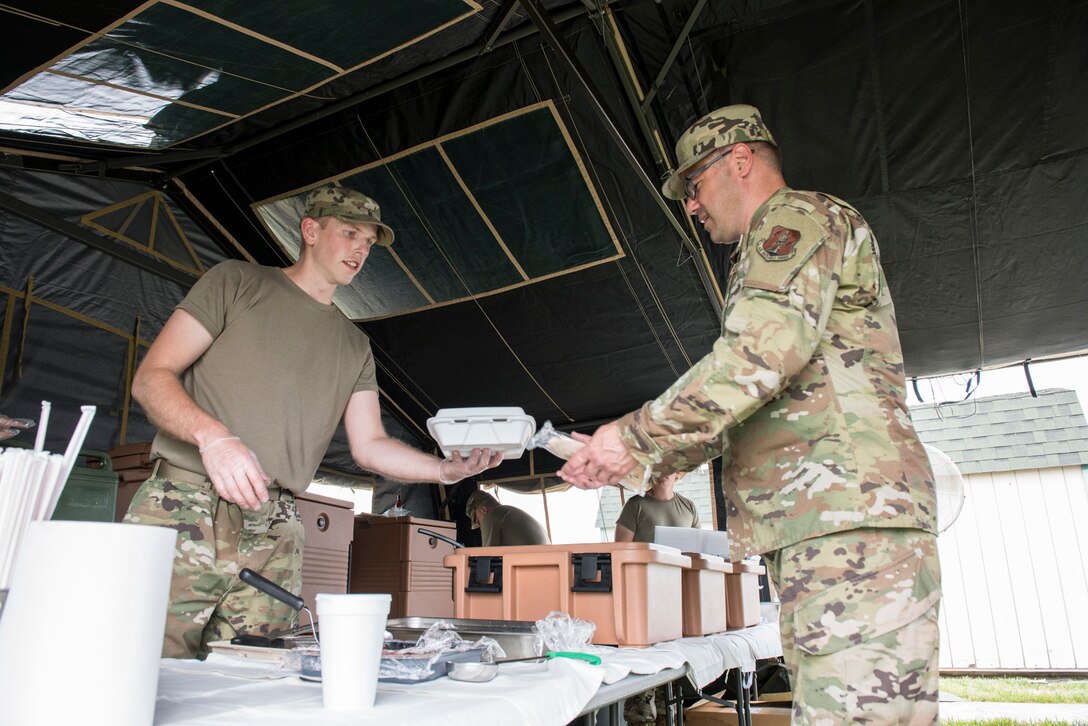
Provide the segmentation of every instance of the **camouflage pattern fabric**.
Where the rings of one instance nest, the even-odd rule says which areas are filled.
[[[748,105],[732,105],[711,112],[694,123],[678,140],[675,147],[677,160],[676,171],[668,177],[662,187],[662,192],[667,198],[679,200],[684,198],[686,183],[684,173],[713,151],[743,142],[766,142],[778,147],[770,131],[764,123],[758,109]]]
[[[655,702],[655,690],[650,690],[626,698],[624,702],[623,713],[624,722],[630,726],[642,726],[656,723],[657,713]]]
[[[281,489],[269,489],[269,500],[257,511],[250,511],[221,500],[209,483],[200,485],[154,477],[146,481],[134,496],[124,522],[172,527],[178,534],[162,657],[203,659],[208,655],[207,643],[231,638],[238,633],[271,636],[297,625],[297,611],[238,580],[238,573],[246,566],[294,593],[300,592],[304,530],[292,493]]]
[[[938,724],[938,621],[940,568],[935,534],[918,530],[871,528],[828,535],[791,545],[767,556],[768,573],[780,593],[783,654],[790,676],[794,702],[792,722],[795,726],[849,724]]]
[[[741,238],[730,270],[721,335],[709,353],[659,397],[618,421],[626,448],[639,463],[653,465],[656,471],[691,470],[709,458],[724,455],[723,475],[732,552],[739,557],[771,551],[818,535],[864,527],[912,528],[935,532],[936,510],[933,475],[908,413],[903,365],[893,307],[872,232],[857,210],[829,195],[783,188],[775,192],[756,212],[747,233]]]
[[[391,228],[381,222],[380,207],[371,197],[351,188],[333,185],[316,188],[306,199],[303,216],[315,219],[330,216],[349,222],[375,224],[378,229],[377,245],[390,246],[394,240],[394,234]]]
[[[666,701],[666,691],[663,686],[634,695],[625,699],[623,709],[623,722],[629,726],[655,726],[660,723],[664,723],[668,712]]]

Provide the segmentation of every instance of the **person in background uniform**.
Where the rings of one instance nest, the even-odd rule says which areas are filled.
[[[531,515],[516,507],[509,505],[502,505],[493,495],[478,489],[470,495],[466,505],[466,516],[472,521],[472,528],[481,530],[482,546],[513,546],[550,544],[550,540],[544,529]]]
[[[873,232],[857,210],[829,194],[789,189],[782,175],[778,147],[756,108],[740,104],[719,109],[696,121],[676,142],[677,170],[663,184],[664,195],[684,202],[716,244],[738,242],[729,271],[721,333],[712,350],[658,398],[588,436],[577,436],[588,443],[559,470],[563,479],[585,489],[613,483],[637,465],[685,471],[722,454],[728,530],[735,557],[763,554],[780,597],[783,652],[792,682],[795,724],[876,723],[936,724],[939,584],[934,483],[926,455],[907,410],[903,363],[892,303]]]
[[[626,501],[616,522],[614,538],[616,542],[655,542],[656,526],[699,527],[699,519],[694,503],[686,497],[674,492],[674,485],[686,475],[681,471],[653,478],[650,488],[641,496],[633,496]],[[649,726],[657,723],[658,716],[666,713],[664,686],[628,697],[624,701],[624,722],[630,726]]]
[[[134,496],[124,521],[173,527],[178,536],[163,653],[165,657],[206,658],[208,643],[238,634],[271,635],[293,626],[298,615],[287,606],[238,581],[237,574],[248,567],[295,594],[301,590],[303,530],[293,495],[307,489],[342,418],[355,462],[364,469],[407,482],[455,482],[498,464],[502,455],[479,450],[443,461],[388,437],[381,422],[373,357],[367,337],[332,303],[336,288],[352,282],[375,245],[390,246],[395,238],[372,198],[352,189],[330,186],[309,194],[300,226],[300,259],[285,270],[228,260],[204,274],[170,317],[140,365],[131,392],[159,430],[152,447],[155,471]]]
[[[691,527],[696,528],[700,526],[695,504],[688,498],[674,492],[674,486],[684,476],[684,472],[675,472],[656,478],[652,483],[651,487],[643,496],[634,496],[626,501],[616,522],[615,542],[655,542],[655,526]]]

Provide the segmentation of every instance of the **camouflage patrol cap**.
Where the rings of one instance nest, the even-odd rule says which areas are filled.
[[[470,495],[466,504],[466,516],[471,520],[471,529],[478,529],[479,525],[476,520],[476,513],[480,506],[484,504],[495,506],[499,504],[498,500],[490,494],[482,490],[477,490]]]
[[[676,170],[666,180],[662,187],[662,193],[668,198],[678,200],[685,198],[686,181],[684,173],[716,149],[724,148],[740,142],[764,141],[778,147],[769,130],[763,122],[758,109],[749,105],[732,105],[717,109],[698,120],[689,127],[676,143]]]
[[[317,219],[327,216],[335,217],[345,222],[372,223],[377,226],[378,233],[377,244],[390,247],[394,239],[394,233],[389,226],[381,222],[379,205],[371,198],[356,190],[347,187],[328,185],[316,189],[310,193],[306,200],[303,216]]]

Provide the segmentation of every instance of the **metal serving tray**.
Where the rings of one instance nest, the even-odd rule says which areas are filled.
[[[474,641],[484,636],[494,638],[504,650],[507,658],[529,657],[538,655],[536,648],[536,630],[534,621],[509,621],[424,617],[414,616],[387,620],[386,629],[396,638],[406,640],[415,640],[434,623],[440,620],[449,623],[465,640]]]

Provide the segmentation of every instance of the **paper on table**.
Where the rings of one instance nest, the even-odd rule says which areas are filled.
[[[657,525],[655,529],[654,543],[675,547],[683,552],[695,552],[729,558],[729,541],[727,532],[715,530],[708,530],[697,528],[675,527]]]

